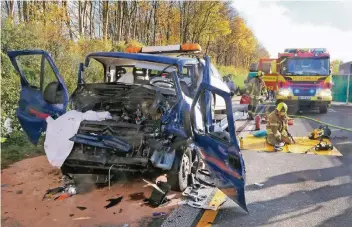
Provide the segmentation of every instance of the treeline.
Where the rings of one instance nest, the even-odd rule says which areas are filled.
[[[4,1],[2,5],[2,19],[10,19],[16,25],[34,23],[41,23],[45,26],[57,31],[58,37],[73,41],[82,40],[95,40],[100,39],[119,50],[131,43],[146,45],[162,45],[195,42],[200,43],[203,48],[204,52],[212,56],[215,63],[219,65],[232,66],[239,68],[246,68],[260,57],[268,55],[267,51],[258,43],[251,30],[246,26],[245,22],[230,5],[230,2],[218,1],[68,1],[18,1]]]
[[[18,103],[20,83],[19,78],[6,54],[7,50],[34,49],[43,49],[50,52],[70,92],[76,87],[78,65],[89,52],[102,51],[124,51],[128,45],[158,45],[177,44],[189,42],[196,42],[201,44],[203,51],[210,55],[212,62],[217,64],[219,70],[222,74],[233,73],[232,78],[238,86],[243,86],[243,81],[246,76],[249,65],[260,57],[268,55],[267,51],[260,45],[244,21],[231,6],[229,2],[219,1],[82,1],[18,1],[2,1],[1,8],[1,99],[1,126],[7,118],[12,119],[15,130],[19,128],[15,113]],[[99,79],[99,67],[93,69],[93,80]],[[0,127],[3,134],[5,127]]]

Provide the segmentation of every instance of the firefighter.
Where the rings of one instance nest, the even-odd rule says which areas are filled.
[[[250,96],[251,100],[251,101],[248,107],[248,115],[250,120],[253,120],[256,107],[259,102],[263,102],[262,97],[262,95],[267,96],[267,91],[265,83],[262,79],[262,78],[264,74],[263,72],[259,71],[256,76],[255,78],[250,79],[248,85],[246,93]]]
[[[275,149],[279,149],[285,144],[292,144],[293,142],[291,138],[291,136],[288,131],[288,121],[287,112],[288,108],[286,104],[282,102],[278,104],[276,108],[273,112],[269,114],[266,128],[267,132],[267,142],[271,145],[275,146]]]

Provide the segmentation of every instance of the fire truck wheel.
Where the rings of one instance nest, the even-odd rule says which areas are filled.
[[[328,109],[328,106],[326,105],[322,106],[319,107],[319,112],[323,114],[327,113]]]

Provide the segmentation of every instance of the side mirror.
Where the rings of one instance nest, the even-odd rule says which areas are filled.
[[[276,60],[273,60],[271,63],[271,72],[272,74],[276,74],[277,72],[277,65]]]

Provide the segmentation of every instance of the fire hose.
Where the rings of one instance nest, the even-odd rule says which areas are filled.
[[[313,121],[322,125],[324,125],[328,126],[332,128],[336,128],[342,130],[350,132],[352,132],[352,129],[350,128],[346,128],[339,126],[327,123],[316,119],[304,116],[294,115],[288,115],[289,117],[294,118],[299,118],[308,120]]]

